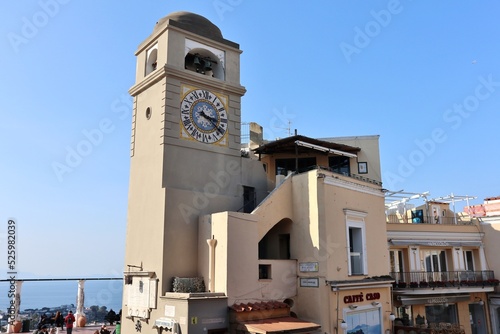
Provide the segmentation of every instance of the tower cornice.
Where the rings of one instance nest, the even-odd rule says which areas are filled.
[[[143,51],[155,43],[158,39],[161,34],[168,30],[176,31],[180,33],[188,38],[219,48],[236,52],[241,54],[243,51],[239,49],[239,45],[236,43],[227,40],[223,43],[191,32],[175,26],[171,24],[167,24],[161,29],[155,31],[139,45],[135,53],[136,56]]]
[[[240,85],[235,85],[225,81],[221,81],[207,76],[204,76],[194,72],[183,70],[185,69],[180,70],[173,66],[169,66],[168,64],[163,67],[159,68],[148,76],[143,80],[130,88],[128,93],[132,96],[135,96],[167,76],[181,80],[185,82],[189,82],[197,85],[201,84],[230,94],[244,95],[246,92],[246,88]]]

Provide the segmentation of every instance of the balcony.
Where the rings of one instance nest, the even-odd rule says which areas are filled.
[[[429,288],[449,288],[472,287],[499,286],[500,281],[494,278],[494,271],[490,270],[485,271],[457,271],[435,272],[391,272],[390,276],[395,280],[394,285],[394,289],[406,289]]]

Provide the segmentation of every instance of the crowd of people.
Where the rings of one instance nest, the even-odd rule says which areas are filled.
[[[76,319],[71,310],[69,310],[67,315],[63,316],[61,312],[58,311],[55,315],[53,314],[52,316],[42,315],[37,325],[37,329],[35,330],[34,334],[43,334],[47,333],[52,334],[56,334],[59,327],[62,331],[66,326],[66,334],[72,334],[73,326]],[[111,334],[110,330],[107,329],[106,325],[102,325],[100,330],[96,330],[95,334]]]
[[[67,334],[72,334],[73,323],[75,322],[75,318],[71,310],[70,310],[66,316],[64,317],[60,311],[57,311],[55,315],[54,314],[50,316],[44,315],[46,314],[41,315],[40,320],[37,325],[36,334],[47,333],[51,330],[50,332],[56,332],[55,329],[59,328],[63,330],[65,325]]]

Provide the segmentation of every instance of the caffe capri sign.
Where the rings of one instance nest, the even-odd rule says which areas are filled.
[[[377,292],[373,293],[368,293],[365,295],[361,292],[360,294],[354,295],[350,295],[344,296],[343,300],[346,304],[358,302],[362,302],[366,300],[369,301],[379,300],[380,298],[380,293]]]

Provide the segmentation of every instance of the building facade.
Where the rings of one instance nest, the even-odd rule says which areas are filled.
[[[125,262],[122,331],[149,333],[168,331],[180,333],[309,333],[313,332],[332,333],[352,332],[381,333],[391,329],[393,318],[391,300],[392,279],[389,275],[387,239],[378,145],[378,136],[318,139],[297,135],[269,143],[259,142],[252,151],[241,152],[241,99],[246,89],[239,83],[239,44],[224,39],[219,29],[208,20],[196,14],[181,12],[168,15],[157,23],[151,35],[138,46],[136,84],[129,90],[134,99],[131,152],[131,164]],[[258,141],[259,135],[250,135]]]
[[[494,291],[498,283],[485,257],[485,234],[480,229],[478,220],[471,216],[463,213],[455,213],[446,199],[428,200],[426,193],[401,200],[388,203],[387,210],[387,234],[390,251],[390,263],[391,275],[395,280],[393,294],[394,312],[396,316],[396,328],[426,328],[478,334],[491,333],[488,305],[488,295]],[[412,198],[424,198],[424,204],[417,206],[407,206],[407,199]]]
[[[467,206],[464,211],[474,217],[476,217],[480,224],[480,228],[484,235],[485,253],[485,257],[489,267],[496,271],[500,270],[500,259],[498,255],[500,252],[500,246],[498,234],[500,230],[500,197],[485,198],[483,204]],[[500,334],[500,292],[497,287],[494,292],[489,293],[488,297],[489,311],[491,322],[491,333],[496,334]]]

